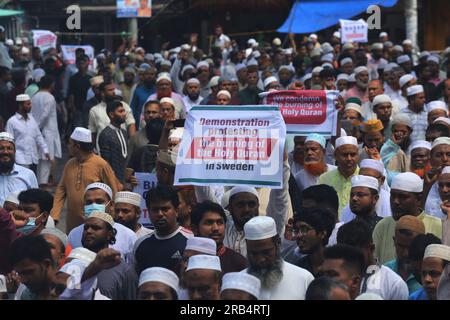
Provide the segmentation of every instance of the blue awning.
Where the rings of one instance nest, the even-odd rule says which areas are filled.
[[[319,31],[339,23],[339,19],[348,19],[366,11],[370,5],[379,5],[387,7],[391,7],[397,3],[397,0],[316,0],[297,0],[294,4],[287,19],[284,23],[277,31],[281,33],[306,33]]]

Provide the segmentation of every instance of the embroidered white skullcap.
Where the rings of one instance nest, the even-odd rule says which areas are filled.
[[[378,42],[374,43],[373,43],[371,47],[371,50],[382,49],[383,49],[383,44]]]
[[[318,67],[313,68],[312,73],[312,74],[316,74],[320,73],[323,69],[323,68],[318,66]]]
[[[358,143],[356,138],[352,136],[343,136],[345,137],[340,137],[336,139],[335,146],[336,149],[344,145],[353,145],[357,147],[358,147]]]
[[[287,70],[294,73],[295,71],[294,67],[290,65],[282,65],[281,67],[280,65],[278,72],[282,70],[283,69]]]
[[[349,75],[345,74],[346,73],[342,73],[338,75],[336,81],[344,80],[348,81]]]
[[[423,181],[417,174],[410,172],[404,172],[398,174],[393,178],[391,186],[391,189],[399,190],[409,192],[419,193],[423,191]]]
[[[401,56],[397,57],[397,62],[398,64],[402,64],[406,62],[411,61],[410,57],[407,55],[399,55]]]
[[[200,255],[195,255],[190,257],[188,261],[188,265],[186,271],[187,272],[191,270],[198,269],[206,269],[211,270],[222,271],[220,262],[220,258],[218,256],[210,255],[206,255],[198,254]]]
[[[373,177],[369,176],[361,175],[356,175],[351,178],[351,187],[365,187],[379,191],[379,183],[377,179]]]
[[[83,247],[76,247],[78,248],[73,248],[67,257],[67,258],[76,259],[85,263],[85,265],[88,265],[95,260],[97,254]]]
[[[429,112],[433,110],[441,110],[448,111],[446,103],[443,101],[435,100],[437,101],[432,101],[427,104],[426,107],[427,112]]]
[[[333,36],[337,38],[341,38],[340,32],[339,31],[335,31],[333,34]]]
[[[428,51],[422,51],[421,53],[420,51],[419,59],[430,56],[430,52]]]
[[[388,63],[384,69],[384,71],[390,72],[388,71],[390,71],[394,68],[399,67],[396,63],[390,62],[392,63]]]
[[[438,56],[434,55],[430,55],[429,57],[428,55],[427,62],[433,62],[437,64],[439,64],[440,60]]]
[[[173,99],[169,97],[165,97],[160,100],[160,104],[164,103],[168,103],[172,105],[173,106],[175,106],[175,103]]]
[[[354,49],[354,47],[352,43],[345,43],[342,47],[343,50]]]
[[[91,218],[97,218],[104,221],[110,225],[112,228],[114,225],[114,221],[111,215],[108,214],[104,212],[99,211],[95,211],[88,217]]]
[[[446,261],[450,261],[450,247],[442,244],[431,244],[426,247],[423,260],[424,259],[430,257],[439,258]]]
[[[185,250],[190,250],[199,252],[205,254],[212,255],[216,255],[217,251],[217,247],[216,243],[213,239],[202,237],[192,237],[188,239],[187,240]]]
[[[145,283],[150,282],[159,282],[164,284],[170,287],[176,292],[178,292],[179,286],[179,279],[177,275],[172,271],[168,269],[160,267],[152,267],[146,269],[140,274],[139,279],[138,287]]]
[[[279,81],[278,80],[276,77],[272,76],[269,77],[264,80],[264,86],[265,88],[271,84]]]
[[[115,195],[115,203],[127,203],[135,206],[140,207],[142,198],[140,194],[134,192],[122,191],[121,192],[117,192]]]
[[[391,126],[395,126],[393,125],[397,124],[405,125],[412,129],[412,123],[410,118],[408,115],[400,113],[399,113],[395,115],[392,121],[392,122]]]
[[[56,228],[44,228],[41,232],[41,234],[49,234],[54,236],[58,238],[64,246],[65,247],[67,247],[68,241],[68,237],[65,233],[60,230]]]
[[[239,193],[251,193],[255,195],[258,199],[259,201],[259,196],[258,192],[254,187],[244,186],[234,186],[230,191],[229,195],[229,199],[231,199],[233,195],[235,195]]]
[[[357,112],[361,115],[362,115],[362,110],[361,106],[355,103],[351,103],[351,102],[345,105],[344,111],[349,110],[353,110]]]
[[[353,62],[352,58],[348,57],[345,58],[340,61],[341,66],[342,66],[348,63],[353,63]]]
[[[276,39],[273,39],[272,43],[274,44],[272,45],[279,46],[281,45],[281,40],[279,38],[274,38]]]
[[[313,141],[319,144],[325,149],[326,145],[326,139],[321,135],[316,133],[312,133],[308,135],[305,140],[305,143],[309,141]]]
[[[111,187],[104,183],[100,182],[96,182],[89,184],[85,189],[85,194],[88,190],[95,189],[100,189],[107,193],[110,199],[113,199],[112,195],[112,191]]]
[[[171,141],[176,140],[181,140],[184,132],[184,128],[180,127],[178,127],[176,128],[171,130],[168,138],[170,142]]]
[[[159,74],[157,79],[156,81],[157,83],[161,81],[162,80],[166,80],[170,82],[172,82],[171,78],[169,74],[165,72]]]
[[[329,67],[327,68],[332,68],[333,69],[334,68],[332,64],[328,62],[326,62],[321,65],[323,68]]]
[[[201,61],[197,63],[196,68],[199,69],[203,67],[209,68],[209,63],[205,61]]]
[[[324,54],[321,58],[321,62],[332,62],[334,58],[333,54],[331,53],[326,53],[328,54]]]
[[[424,148],[428,150],[431,150],[431,143],[427,141],[423,140],[417,140],[412,143],[411,144],[410,149],[411,151],[418,148]]]
[[[256,59],[252,58],[251,59],[247,61],[246,65],[249,66],[258,66],[258,63]]]
[[[412,75],[410,74],[406,74],[401,77],[400,76],[399,83],[401,89],[405,84],[406,84],[413,79],[414,79],[416,78]]]
[[[424,92],[424,89],[422,85],[414,85],[412,86],[407,88],[407,96],[411,96],[416,94]]]
[[[91,86],[95,86],[99,85],[104,82],[104,79],[102,75],[98,76],[96,76],[91,78],[89,81]]]
[[[446,166],[442,169],[441,174],[450,174],[450,166]]]
[[[190,85],[188,84],[195,84],[200,85],[200,81],[196,78],[191,78],[187,80],[186,83],[186,84]]]
[[[380,37],[384,37],[388,36],[388,33],[386,32],[380,32],[379,37],[382,38]]]
[[[351,73],[353,74],[350,74],[348,78],[348,82],[356,82],[355,75],[355,73]]]
[[[354,69],[354,71],[355,75],[359,75],[358,74],[365,71],[368,72],[368,68],[364,66],[360,66]]]
[[[300,80],[300,81],[304,82],[312,78],[312,73],[308,73],[304,75]]]
[[[436,146],[441,145],[450,145],[450,137],[438,137],[433,141],[431,149],[434,149]]]
[[[259,240],[268,239],[273,237],[277,235],[276,224],[273,218],[266,216],[256,216],[248,221],[248,222],[244,224],[244,232],[246,240]]]
[[[446,117],[440,117],[436,118],[433,122],[434,123],[443,122],[445,124],[450,126],[450,119]]]
[[[221,292],[227,289],[233,289],[247,292],[248,293],[259,299],[261,284],[260,280],[256,277],[245,272],[229,272],[224,275],[222,279],[222,283]]]
[[[240,63],[235,66],[235,71],[237,72],[247,67],[246,66],[246,65],[242,63]]]
[[[82,127],[76,127],[70,137],[72,139],[79,142],[90,143],[92,143],[92,134],[90,130]]]
[[[45,71],[41,68],[36,68],[38,69],[34,69],[31,73],[31,77],[34,81],[39,82],[43,76],[44,77],[46,75]]]
[[[28,94],[20,94],[16,96],[16,101],[18,102],[22,102],[31,100]]]
[[[0,141],[7,141],[13,143],[15,143],[14,138],[9,132],[3,131],[5,132],[0,132]]]
[[[383,161],[372,159],[365,159],[361,161],[360,165],[360,169],[367,168],[375,170],[384,176],[384,170],[385,172],[384,164],[381,162]]]
[[[220,76],[215,76],[211,78],[209,82],[209,88],[211,88],[219,85]]]
[[[219,97],[220,95],[224,95],[228,97],[230,99],[231,99],[231,95],[229,91],[227,90],[221,90],[217,93],[216,97]]]
[[[19,194],[23,191],[17,191],[9,194],[4,201],[6,202],[7,201],[13,203],[17,205],[19,205],[20,201],[18,199]]]
[[[392,103],[392,101],[391,99],[388,95],[384,94],[378,94],[380,95],[375,96],[372,102],[372,106],[375,106],[382,103]]]
[[[395,45],[393,48],[394,51],[402,52],[403,54],[404,50],[403,47],[399,45]]]

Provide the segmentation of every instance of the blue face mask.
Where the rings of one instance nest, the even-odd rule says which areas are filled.
[[[25,226],[19,228],[16,230],[25,235],[31,234],[37,227],[36,224],[36,220],[43,214],[41,213],[38,217],[34,218],[33,217],[28,219],[28,221]]]
[[[85,217],[88,217],[95,211],[105,212],[107,204],[102,204],[92,203],[92,204],[84,206],[84,213]]]

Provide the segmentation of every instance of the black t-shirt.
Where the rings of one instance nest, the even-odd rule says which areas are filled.
[[[78,72],[69,78],[69,83],[68,92],[68,96],[74,95],[74,101],[75,109],[81,111],[83,110],[83,104],[85,103],[88,90],[91,87],[90,82],[91,77],[87,73],[83,76]]]

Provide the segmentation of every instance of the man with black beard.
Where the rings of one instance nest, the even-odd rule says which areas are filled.
[[[143,108],[150,95],[156,92],[156,88],[155,84],[157,69],[146,64],[139,66],[139,72],[142,72],[142,82],[135,89],[131,99],[130,106],[133,111],[133,113],[136,123],[137,128],[141,127],[140,126],[140,116]]]
[[[121,183],[125,183],[125,172],[127,152],[128,133],[120,127],[125,121],[126,113],[122,102],[118,100],[111,101],[113,102],[108,102],[106,110],[108,116],[110,120],[110,124],[101,131],[98,141],[99,149],[101,157],[107,161],[111,166],[116,176]]]
[[[140,207],[141,203],[141,196],[137,193],[124,191],[122,192],[117,192],[115,196],[114,207],[114,215],[113,215],[115,222],[122,224],[136,233],[137,238],[139,238],[153,232],[151,229],[146,228],[141,224],[139,222],[141,211]]]
[[[183,98],[186,113],[188,113],[191,108],[196,105],[199,105],[203,99],[200,95],[200,85],[201,87],[200,81],[196,78],[191,78],[186,81],[185,89],[186,88],[187,93]]]
[[[354,72],[355,74],[356,84],[357,85],[347,91],[345,96],[345,100],[352,97],[356,97],[360,99],[362,103],[369,101],[368,92],[369,75],[368,70],[366,67],[362,66],[355,68]]]
[[[25,190],[32,188],[39,188],[35,174],[31,170],[16,164],[15,163],[15,152],[16,152],[14,139],[12,135],[6,132],[0,132],[0,173],[2,177],[0,181],[0,205],[2,206],[7,196],[14,192]]]
[[[260,300],[304,300],[307,288],[314,278],[310,272],[286,262],[281,258],[280,251],[281,240],[277,233],[275,221],[271,218],[266,216],[257,216],[248,221],[244,226],[245,235],[247,246],[248,259],[250,267],[244,271],[260,279],[261,283]]]

